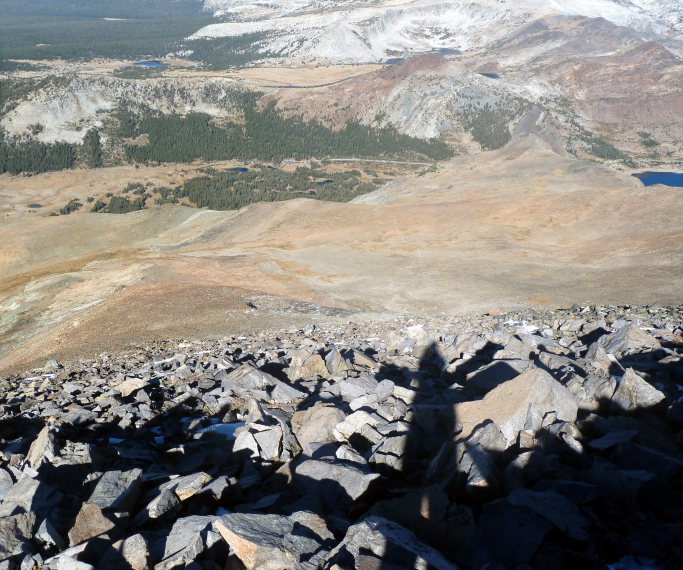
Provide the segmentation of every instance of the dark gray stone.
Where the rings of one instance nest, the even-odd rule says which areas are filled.
[[[356,562],[353,567],[358,567],[358,559],[371,553],[389,564],[397,564],[401,567],[420,568],[425,568],[429,565],[440,570],[457,570],[458,566],[449,561],[439,552],[418,539],[412,532],[396,523],[378,516],[371,516],[350,527],[341,543],[332,550],[328,558],[328,567],[332,567],[339,559],[343,568],[344,555],[350,555]]]
[[[548,491],[543,492],[527,489],[518,489],[509,494],[507,499],[511,504],[522,507],[526,507],[550,522],[561,531],[565,533],[571,538],[577,540],[588,540],[589,521],[584,517],[577,506],[569,499],[559,494]]]

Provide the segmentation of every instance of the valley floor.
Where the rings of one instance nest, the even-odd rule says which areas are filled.
[[[674,213],[682,209],[681,190],[657,186],[645,188],[635,178],[605,166],[555,154],[533,137],[527,137],[501,150],[470,157],[458,157],[425,175],[407,174],[353,203],[324,203],[312,200],[253,204],[239,211],[217,212],[169,205],[124,215],[86,214],[51,217],[29,214],[0,224],[0,288],[1,326],[0,369],[15,369],[64,355],[81,356],[152,339],[185,336],[183,330],[204,338],[312,321],[367,319],[382,315],[458,314],[511,309],[522,306],[567,306],[576,302],[677,303],[683,290],[683,267],[680,250],[683,231]],[[148,170],[149,176],[170,177],[169,171]],[[101,174],[97,171],[81,174],[86,181]],[[248,305],[263,296],[274,301],[256,302],[257,310]],[[121,182],[134,171],[123,169]]]

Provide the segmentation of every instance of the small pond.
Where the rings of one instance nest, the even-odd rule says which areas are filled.
[[[641,180],[641,182],[646,186],[658,184],[674,187],[683,187],[683,173],[669,172],[643,172],[632,175]]]
[[[249,169],[245,167],[234,167],[227,169],[232,172],[244,173],[249,172]]]
[[[158,68],[167,67],[167,64],[160,62],[162,61],[156,60],[151,60],[147,61],[143,61],[134,63],[135,66],[147,67],[152,68]]]
[[[317,184],[319,186],[330,184],[334,181],[330,179],[325,179],[327,180],[318,181]]]
[[[42,207],[42,205],[38,203],[32,203],[28,205],[28,208],[33,209],[43,208]]]
[[[441,48],[434,50],[430,53],[437,53],[443,55],[457,55],[462,54],[462,51],[457,49],[447,48]]]
[[[500,75],[495,73],[481,73],[479,74],[485,77],[495,79],[499,79],[500,77]]]

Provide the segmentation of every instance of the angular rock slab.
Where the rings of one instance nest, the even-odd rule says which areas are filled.
[[[557,493],[549,491],[538,491],[527,489],[517,489],[510,494],[507,499],[511,504],[521,507],[526,507],[547,520],[575,540],[588,540],[588,534],[589,522],[582,514],[576,504],[567,498]]]
[[[140,468],[126,471],[108,471],[104,473],[98,482],[88,502],[96,505],[103,509],[110,509],[118,511],[127,511],[134,505],[139,493],[139,482],[143,472]]]
[[[179,567],[183,567],[196,559],[205,550],[221,539],[213,529],[213,524],[218,517],[193,515],[179,519],[175,522],[171,531],[167,538],[163,559],[155,566],[155,570],[164,570]]]
[[[355,567],[359,567],[359,557],[369,552],[382,559],[392,554],[401,560],[387,560],[388,564],[400,562],[402,567],[425,568],[429,565],[440,570],[458,570],[458,566],[445,558],[441,553],[419,540],[414,533],[392,521],[378,516],[371,516],[356,524],[351,526],[342,542],[329,554],[328,561],[334,563],[334,558],[345,551],[352,555],[356,561]]]
[[[462,427],[461,438],[467,437],[479,424],[491,419],[499,428],[510,445],[514,444],[520,431],[524,429],[537,430],[541,427],[547,414],[553,412],[558,420],[572,422],[576,420],[578,406],[572,394],[543,369],[534,369],[502,384],[491,391],[481,400],[459,403],[454,406],[455,425]]]
[[[29,512],[0,518],[0,561],[3,561],[24,551],[24,545],[31,539],[36,522],[36,517],[35,513]]]
[[[85,502],[82,506],[71,529],[68,534],[71,547],[101,535],[115,528],[116,524],[113,520],[102,512],[102,508],[95,504]]]
[[[648,349],[655,350],[662,347],[657,339],[641,330],[636,324],[633,323],[623,327],[615,332],[600,338],[598,342],[601,344],[607,353],[616,355],[634,351]]]
[[[235,554],[249,570],[292,570],[300,568],[299,564],[310,560],[333,536],[327,528],[323,519],[312,513],[306,512],[299,512],[289,516],[266,514],[254,514],[232,513],[223,516],[214,523],[216,528]]]
[[[333,435],[335,427],[344,420],[345,414],[338,407],[329,405],[322,403],[318,403],[306,410],[297,412],[293,415],[291,422],[294,433],[304,451],[309,454],[311,453],[310,443],[324,443],[336,441]]]
[[[222,383],[222,386],[238,394],[251,390],[265,390],[266,388],[276,386],[279,381],[271,375],[258,369],[249,364],[244,364],[230,373]]]
[[[631,411],[640,408],[646,408],[654,406],[658,404],[665,399],[665,395],[651,385],[637,374],[634,370],[629,368],[622,377],[612,398],[612,402],[622,409],[627,411]]]
[[[294,470],[297,477],[309,480],[313,483],[318,483],[322,481],[330,481],[351,499],[356,500],[366,492],[371,482],[380,477],[380,475],[354,465],[344,464],[331,460],[318,460],[311,459],[301,462]]]
[[[313,378],[317,376],[325,378],[329,378],[330,374],[325,361],[318,353],[310,352],[305,349],[299,349],[294,354],[291,360],[287,373],[290,380],[296,380],[306,378]]]
[[[150,555],[147,542],[142,535],[136,534],[115,543],[107,550],[102,558],[99,562],[98,567],[110,570],[148,570]]]

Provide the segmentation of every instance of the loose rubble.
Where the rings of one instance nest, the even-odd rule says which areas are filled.
[[[439,318],[354,324],[336,328],[270,332],[216,342],[171,342],[66,365],[54,361],[28,374],[0,378],[0,569],[155,569],[186,568],[275,570],[280,569],[414,568],[461,569],[677,568],[683,558],[683,307],[578,307],[453,319]]]

